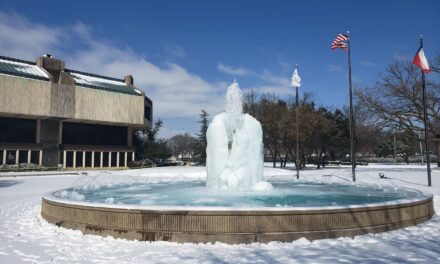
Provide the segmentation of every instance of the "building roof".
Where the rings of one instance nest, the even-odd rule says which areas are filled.
[[[108,91],[112,92],[116,92],[134,95],[141,95],[142,93],[133,87],[126,84],[123,80],[92,74],[66,69],[65,72],[69,74],[75,81],[78,86],[86,87],[96,89]]]
[[[75,81],[77,86],[85,87],[95,89],[140,96],[143,93],[134,87],[126,84],[123,80],[79,71],[68,69],[64,71],[71,76]],[[38,66],[33,62],[16,59],[2,56],[0,56],[0,74],[10,75],[34,79],[49,81],[50,77],[47,72]]]
[[[42,69],[31,62],[15,59],[0,56],[0,73],[17,76],[35,79],[44,80],[49,80],[49,75]]]

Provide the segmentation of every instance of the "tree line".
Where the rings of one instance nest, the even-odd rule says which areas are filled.
[[[395,157],[407,162],[417,153],[421,154],[420,148],[421,132],[423,128],[423,114],[420,70],[409,61],[399,60],[389,64],[374,85],[355,88],[355,148],[360,160],[366,157]],[[270,161],[274,167],[279,166],[284,167],[289,162],[295,162],[296,139],[297,133],[295,126],[299,122],[298,132],[300,151],[300,168],[307,163],[315,163],[319,169],[329,161],[350,161],[349,150],[349,117],[347,108],[334,108],[318,105],[311,94],[305,94],[299,101],[299,117],[296,121],[294,97],[283,98],[271,93],[259,94],[253,90],[244,94],[244,112],[254,116],[262,124],[266,161]],[[176,135],[168,139],[157,139],[157,134],[162,125],[162,121],[157,121],[152,129],[137,132],[136,142],[138,158],[168,158],[172,156],[190,160],[199,164],[204,164],[206,159],[206,132],[209,122],[209,114],[202,109],[199,122],[201,128],[195,137],[187,133]],[[432,146],[436,146],[436,153],[440,153],[440,86],[438,74],[440,70],[440,55],[437,55],[432,62],[432,74],[427,79],[428,125],[429,135],[428,140]]]

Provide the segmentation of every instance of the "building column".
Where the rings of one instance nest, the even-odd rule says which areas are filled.
[[[43,153],[41,149],[39,152],[39,164],[41,167],[43,158]]]
[[[127,152],[123,153],[125,154],[124,157],[125,155],[124,160],[124,167],[127,167],[127,159],[128,153]]]
[[[135,152],[132,152],[132,161],[135,161]]]
[[[86,166],[86,151],[83,151],[82,154],[82,167],[85,168]]]
[[[76,151],[73,151],[73,168],[76,168]]]
[[[110,168],[111,166],[111,159],[112,153],[110,150],[109,155],[108,167]]]
[[[15,163],[15,164],[19,164],[19,150],[16,150]]]
[[[132,127],[128,127],[127,130],[127,146],[132,146],[133,142],[132,144],[133,138],[133,129]]]
[[[35,142],[37,143],[41,143],[41,119],[37,119],[36,122],[36,135]]]
[[[63,152],[63,168],[65,169],[67,165],[67,161],[66,163],[67,157],[67,152],[65,149]]]
[[[31,163],[31,150],[28,150],[27,161],[27,163]]]
[[[6,160],[7,150],[5,150],[7,149],[3,150],[3,159],[2,164],[5,165],[6,165]]]
[[[119,163],[120,153],[118,150],[117,155],[117,160],[116,167],[119,168]]]
[[[91,158],[92,158],[91,163],[91,167],[94,168],[94,163],[95,155],[95,151],[92,151]]]
[[[100,155],[100,168],[103,168],[103,153],[101,150]]]
[[[61,121],[59,121],[59,125],[58,136],[58,144],[60,145],[62,144],[62,140],[63,126],[63,122]]]

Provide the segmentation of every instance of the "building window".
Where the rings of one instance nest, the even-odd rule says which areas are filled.
[[[127,145],[127,127],[115,126],[75,123],[63,122],[63,144],[72,145],[95,145],[97,146],[102,145],[125,146]]]
[[[144,112],[144,116],[147,120],[151,121],[151,107],[147,105],[146,104]]]
[[[0,117],[0,142],[15,143],[35,143],[36,135],[36,121],[37,120]]]

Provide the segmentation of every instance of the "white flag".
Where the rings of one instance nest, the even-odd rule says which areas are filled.
[[[292,78],[291,82],[291,86],[296,87],[300,87],[301,85],[301,79],[298,73],[297,67],[295,67]]]

